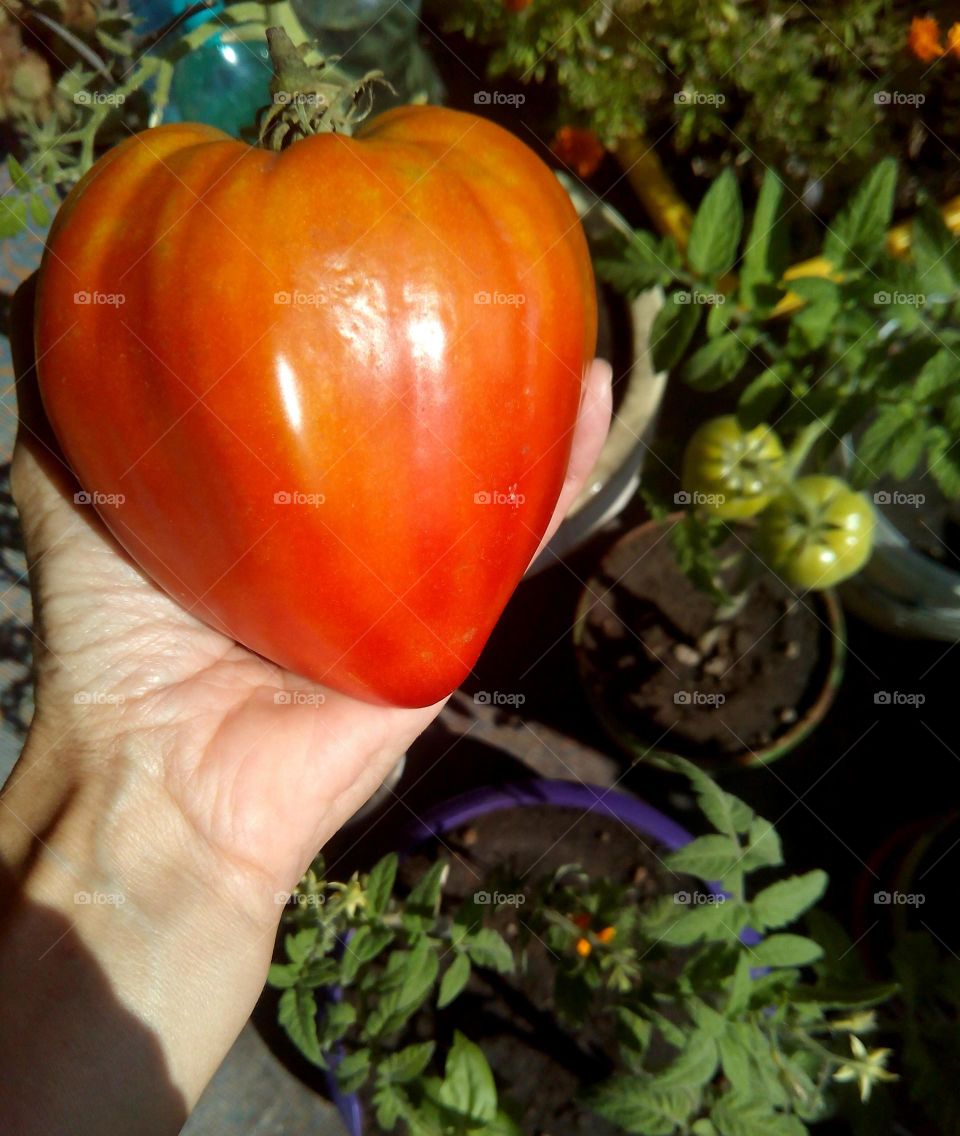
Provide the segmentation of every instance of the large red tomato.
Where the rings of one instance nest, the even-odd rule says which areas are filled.
[[[405,107],[378,116],[353,136],[312,135],[278,154],[246,145],[204,125],[170,124],[134,136],[103,156],[66,201],[52,228],[39,281],[36,338],[39,379],[46,410],[71,467],[117,540],[158,584],[198,617],[282,666],[360,698],[403,706],[430,705],[459,684],[468,673],[545,530],[561,487],[586,368],[596,344],[594,285],[585,240],[573,208],[553,175],[523,143],[487,120],[441,108]]]

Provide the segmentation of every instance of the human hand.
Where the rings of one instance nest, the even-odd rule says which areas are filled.
[[[73,504],[74,483],[44,420],[23,343],[17,345],[23,409],[11,476],[13,494],[21,514],[35,603],[37,718],[28,749],[31,767],[47,760],[44,749],[68,750],[81,778],[107,761],[125,765],[133,791],[141,778],[155,779],[195,832],[233,869],[248,875],[265,900],[293,886],[323,843],[377,788],[401,754],[438,713],[443,703],[417,711],[374,706],[309,682],[265,660],[199,621],[157,588],[128,558],[89,508]],[[610,413],[609,366],[598,361],[589,370],[565,486],[545,540],[555,531],[594,464],[606,434]],[[25,294],[18,305],[18,325],[24,329],[33,323]],[[296,691],[297,701],[277,704],[276,694]],[[34,774],[20,768],[13,781]]]
[[[12,491],[21,514],[34,599],[36,715],[22,756],[4,792],[0,828],[0,855],[21,874],[22,887],[65,909],[77,887],[96,881],[126,897],[122,909],[73,908],[68,915],[115,990],[160,1039],[173,1081],[192,1104],[221,1059],[259,994],[280,914],[276,893],[290,891],[322,844],[377,788],[398,758],[443,706],[414,710],[377,707],[310,683],[261,658],[195,619],[142,574],[88,508],[72,502],[76,486],[45,421],[31,367],[32,288],[29,281],[15,298],[13,317],[21,422],[11,473]],[[565,485],[545,540],[553,534],[593,466],[606,434],[610,413],[610,368],[598,362],[589,369]],[[231,950],[230,966],[202,966],[181,983],[177,971],[200,938],[211,956]],[[140,954],[160,934],[166,949],[150,958],[148,981]],[[208,1011],[199,1022],[184,1011],[199,999]],[[302,697],[279,705],[275,694],[296,691]],[[39,854],[42,872],[37,880],[27,870]],[[104,1061],[110,1060],[110,1038],[103,1038]]]

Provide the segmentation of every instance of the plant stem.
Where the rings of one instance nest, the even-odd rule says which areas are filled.
[[[104,61],[86,43],[55,20],[38,10],[33,10],[29,17],[40,22],[66,42],[76,53],[93,67],[96,72],[109,81],[113,78]]]
[[[817,418],[802,429],[788,452],[785,467],[785,472],[788,480],[793,479],[799,472],[816,443],[829,429],[836,412],[831,410],[821,417]]]
[[[314,66],[308,65],[304,57],[304,47],[296,47],[284,27],[274,26],[266,30],[269,51],[274,73],[270,84],[271,104],[261,110],[259,117],[259,140],[263,148],[278,151],[307,136],[322,133],[352,134],[353,128],[365,119],[372,109],[372,87],[379,83],[393,89],[380,71],[369,71],[358,82],[339,72],[322,56]]]

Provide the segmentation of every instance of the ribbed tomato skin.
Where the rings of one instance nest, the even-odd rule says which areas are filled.
[[[132,137],[105,155],[70,195],[55,221],[41,267],[36,322],[38,374],[44,405],[67,460],[116,539],[155,582],[194,614],[275,663],[353,696],[396,706],[431,705],[464,680],[539,542],[561,488],[586,367],[596,347],[595,291],[586,243],[574,210],[552,173],[517,138],[486,120],[441,108],[404,107],[379,115],[354,136],[312,136],[277,154],[249,146],[201,124],[168,124]]]

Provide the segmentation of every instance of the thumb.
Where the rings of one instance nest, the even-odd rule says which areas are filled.
[[[555,533],[595,467],[609,431],[612,407],[612,367],[605,359],[594,359],[587,372],[564,483],[551,520],[533,559],[535,561]]]

